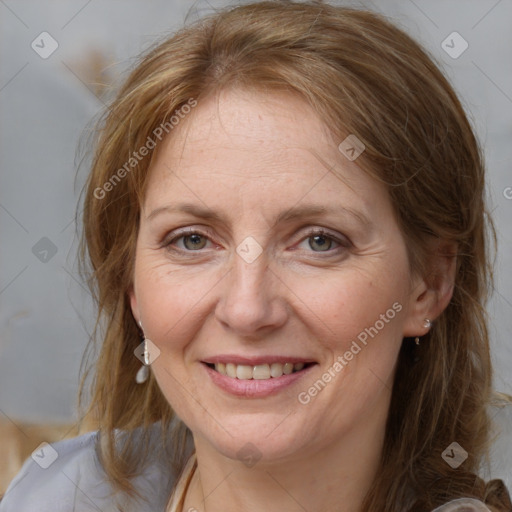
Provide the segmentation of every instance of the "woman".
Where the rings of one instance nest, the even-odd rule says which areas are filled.
[[[0,504],[0,512],[41,510],[296,511],[510,511],[512,506],[502,481],[485,482],[476,475],[488,447],[491,424],[486,410],[492,398],[489,344],[484,308],[490,278],[488,236],[494,234],[484,204],[484,169],[478,145],[458,98],[430,58],[412,39],[376,14],[314,3],[262,2],[226,10],[183,30],[150,51],[132,73],[104,119],[84,200],[84,247],[91,264],[103,341],[88,415],[97,421],[98,431],[57,444],[27,462]]]

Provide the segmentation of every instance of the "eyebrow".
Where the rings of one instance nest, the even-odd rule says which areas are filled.
[[[340,206],[302,205],[287,209],[279,214],[276,219],[274,225],[291,221],[306,217],[319,217],[331,214],[335,215],[342,212],[347,214],[366,227],[372,227],[372,222],[363,213],[352,209]],[[187,213],[202,219],[220,222],[225,222],[224,216],[218,211],[205,207],[188,203],[176,203],[178,204],[169,205],[157,208],[150,213],[147,217],[148,221],[153,219],[159,215],[165,213]]]

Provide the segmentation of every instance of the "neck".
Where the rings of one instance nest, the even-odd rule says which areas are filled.
[[[261,461],[249,469],[240,461],[227,458],[214,449],[206,440],[195,438],[197,461],[198,466],[187,493],[184,504],[184,511],[192,510],[212,512],[259,512],[263,510],[270,512],[319,512],[328,511],[359,512],[365,496],[375,478],[383,445],[385,417],[383,422],[371,422],[359,425],[334,442],[323,446],[317,450],[308,450],[300,457],[268,463]]]

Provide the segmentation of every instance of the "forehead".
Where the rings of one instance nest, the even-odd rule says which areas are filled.
[[[337,143],[324,122],[306,102],[296,94],[285,92],[264,93],[248,90],[229,89],[207,97],[185,117],[157,147],[150,171],[150,181],[159,181],[168,175],[186,171],[188,176],[209,178],[213,170],[241,174],[245,171],[247,178],[256,172],[261,173],[269,172],[276,176],[280,174],[275,168],[277,164],[281,173],[293,170],[299,173],[308,167],[308,162],[315,161],[315,165],[333,167],[335,161],[340,159]],[[359,168],[347,160],[345,164],[353,168],[354,172],[361,173]]]
[[[182,123],[169,139],[169,143],[175,149],[188,143],[203,149],[211,149],[211,145],[217,146],[222,144],[231,149],[235,148],[252,150],[300,147],[304,148],[321,144],[330,146],[334,144],[326,125],[311,107],[297,94],[289,92],[272,92],[264,93],[253,90],[227,89],[205,98]]]
[[[234,196],[243,196],[244,204],[253,208],[275,207],[276,199],[286,209],[306,196],[310,199],[358,204],[364,209],[372,203],[377,204],[387,194],[379,183],[342,155],[328,127],[315,111],[298,95],[286,93],[264,93],[242,90],[228,90],[200,102],[161,143],[151,166],[145,204],[151,208],[159,207],[161,203],[185,198],[210,206],[217,201],[220,205],[228,199],[234,202]]]

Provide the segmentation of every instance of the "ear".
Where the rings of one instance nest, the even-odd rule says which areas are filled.
[[[139,324],[140,320],[140,313],[136,296],[133,284],[129,288],[128,292],[128,296],[129,296],[132,313],[137,324]]]
[[[436,239],[431,239],[430,244],[430,255],[426,270],[426,275],[413,278],[413,285],[409,300],[408,316],[404,325],[403,337],[409,337],[424,336],[431,328],[425,324],[425,320],[433,321],[438,318],[448,305],[452,297],[455,283],[457,256],[457,243]]]

